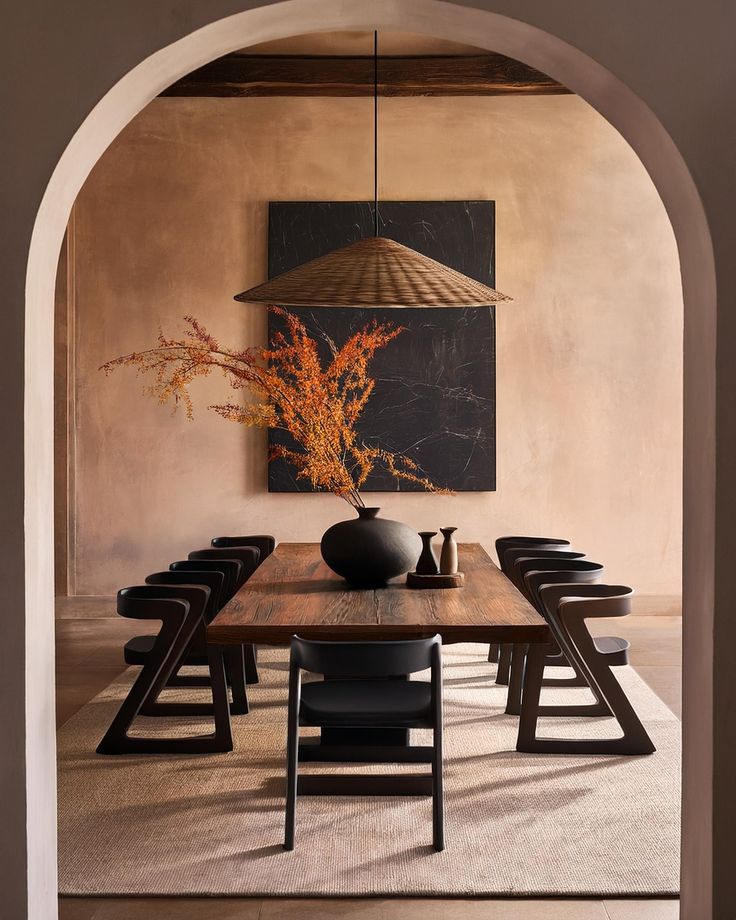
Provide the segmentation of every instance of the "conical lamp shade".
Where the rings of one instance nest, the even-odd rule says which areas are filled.
[[[373,236],[328,253],[235,296],[237,302],[262,302],[284,306],[388,308],[411,307],[481,307],[512,299],[469,277],[392,240]]]

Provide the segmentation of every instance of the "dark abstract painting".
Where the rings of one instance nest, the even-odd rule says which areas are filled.
[[[377,384],[358,427],[364,441],[410,457],[434,484],[457,491],[490,491],[495,489],[495,317],[493,308],[414,308],[367,310],[344,308],[289,308],[300,318],[313,338],[324,343],[324,361],[329,360],[329,339],[341,344],[373,318],[405,327],[405,331],[375,356],[369,369]],[[495,225],[493,201],[380,202],[378,233],[395,240],[493,287],[495,283],[494,259]],[[373,235],[374,207],[373,202],[271,202],[269,208],[269,278],[349,243]],[[308,481],[298,480],[289,464],[280,458],[269,465],[269,492],[312,491]],[[415,491],[421,488],[376,470],[360,491]],[[271,430],[270,443],[286,443],[289,435]],[[281,327],[279,316],[269,315],[269,336]]]

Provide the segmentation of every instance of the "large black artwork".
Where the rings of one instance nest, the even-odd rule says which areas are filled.
[[[458,491],[490,491],[495,489],[495,316],[493,308],[418,308],[367,310],[344,308],[289,308],[301,319],[314,339],[325,342],[324,359],[328,360],[328,338],[340,344],[372,318],[406,327],[405,331],[375,355],[370,372],[377,384],[359,425],[364,441],[409,456],[435,484]],[[493,201],[380,202],[378,232],[489,285],[495,286],[495,218]],[[333,250],[374,234],[374,206],[372,202],[271,202],[269,208],[269,278]],[[293,468],[281,458],[269,464],[269,492],[313,491],[308,482],[296,479]],[[416,491],[422,488],[380,472],[371,475],[361,491]],[[269,315],[269,336],[282,326],[278,316]],[[289,435],[271,430],[270,441],[286,443]]]

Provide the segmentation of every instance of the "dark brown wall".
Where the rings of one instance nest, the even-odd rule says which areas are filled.
[[[736,339],[736,280],[733,151],[736,147],[736,117],[732,97],[736,73],[733,37],[736,31],[736,5],[726,0],[618,0],[476,0],[476,5],[530,23],[570,43],[607,68],[649,105],[681,152],[697,184],[711,230],[718,277],[718,347],[716,377],[720,398],[715,419],[709,417],[707,366],[686,359],[686,415],[691,421],[686,457],[686,527],[690,528],[686,552],[691,614],[698,614],[694,601],[701,593],[704,630],[686,609],[686,635],[691,677],[686,676],[687,788],[695,808],[685,808],[692,836],[685,851],[686,913],[687,920],[708,920],[709,908],[701,909],[711,884],[709,853],[712,833],[714,917],[731,920],[736,912],[731,843],[736,814],[733,767],[736,748],[732,716],[736,705],[731,659],[736,640],[733,598],[736,594],[733,524],[736,500],[736,413],[733,409],[736,369],[731,353]],[[39,203],[54,166],[73,133],[98,99],[127,71],[149,54],[208,21],[257,5],[255,0],[186,0],[150,3],[146,0],[79,0],[73,5],[37,0],[7,1],[3,8],[0,50],[3,72],[0,82],[0,175],[0,215],[4,223],[0,251],[4,359],[0,367],[0,423],[4,448],[0,456],[0,583],[3,587],[3,640],[0,644],[3,815],[0,824],[0,864],[4,916],[11,920],[26,915],[26,850],[24,686],[25,656],[23,510],[23,333],[25,268],[30,236]],[[686,317],[690,353],[709,354],[708,329]],[[716,494],[709,497],[698,486],[699,473],[707,486],[710,468],[708,435],[717,435]],[[709,691],[711,653],[715,647],[714,712],[699,711],[697,693]],[[566,73],[562,55],[558,74],[553,60],[544,68],[583,95],[596,92]],[[685,287],[686,304],[697,305],[697,265],[687,264]],[[711,724],[716,731],[713,775],[695,749],[708,746]],[[673,196],[664,191],[681,242],[688,229]],[[706,793],[697,823],[697,789],[706,790],[713,779],[713,809]],[[708,625],[710,589],[716,594],[713,632]],[[715,536],[715,581],[711,578],[711,540]],[[529,37],[530,63],[534,64],[536,41]],[[690,260],[696,240],[682,252]]]

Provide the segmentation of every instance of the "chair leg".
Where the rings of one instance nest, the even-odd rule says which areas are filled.
[[[290,698],[289,702],[287,746],[287,779],[285,821],[284,849],[290,851],[294,849],[297,790],[298,776],[299,738],[298,713],[298,702]]]
[[[500,647],[498,668],[495,683],[499,685],[508,685],[510,674],[510,669],[513,645],[506,643],[501,643]]]
[[[246,680],[246,668],[244,657],[246,646],[241,645],[228,646],[225,652],[225,658],[226,672],[232,692],[232,701],[231,710],[233,714],[248,714],[249,708]]]
[[[489,643],[488,661],[491,663],[496,663],[499,661],[500,647],[499,643]]]
[[[433,846],[436,852],[444,850],[444,804],[443,781],[443,744],[442,727],[434,730],[434,740],[432,766],[433,822]]]
[[[246,643],[243,647],[244,655],[245,677],[247,684],[255,684],[259,683],[259,679],[257,667],[257,649],[255,645]]]

